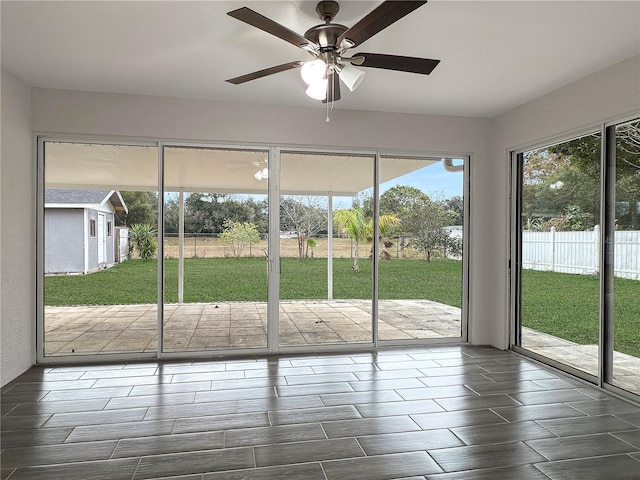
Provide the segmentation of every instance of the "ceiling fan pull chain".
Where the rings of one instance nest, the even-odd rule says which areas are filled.
[[[329,113],[329,104],[330,102],[333,106],[333,82],[329,83],[327,83],[327,90],[329,91],[330,87],[332,89],[331,102],[327,101],[326,104],[326,118],[325,122],[328,123],[330,122]]]

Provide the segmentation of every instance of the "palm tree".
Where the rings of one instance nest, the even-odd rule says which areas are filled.
[[[370,241],[373,237],[373,219],[366,219],[362,207],[355,207],[351,209],[343,209],[337,210],[334,214],[334,222],[337,227],[345,232],[348,238],[353,240],[355,244],[354,251],[354,260],[353,271],[359,271],[359,242],[365,240]],[[379,231],[382,236],[393,227],[399,224],[400,220],[394,214],[385,214],[379,216]]]

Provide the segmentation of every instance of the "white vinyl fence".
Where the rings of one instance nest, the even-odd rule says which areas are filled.
[[[548,232],[540,232],[522,231],[523,250],[522,255],[523,268],[528,269],[553,271],[565,273],[584,274],[596,274],[600,271],[599,262],[600,232],[598,225],[591,231],[579,231],[557,232],[554,227]],[[616,231],[614,238],[614,275],[618,277],[640,280],[640,231]]]

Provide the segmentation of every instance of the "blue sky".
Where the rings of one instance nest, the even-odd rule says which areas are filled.
[[[442,162],[437,162],[429,166],[402,176],[381,184],[380,189],[381,194],[394,186],[402,185],[415,187],[426,193],[434,200],[440,200],[463,195],[463,172],[447,172],[444,168]],[[334,209],[345,208],[351,208],[353,201],[352,197],[334,197],[333,202]],[[369,189],[366,192],[369,196],[373,190]],[[458,165],[462,161],[454,161],[454,165]]]

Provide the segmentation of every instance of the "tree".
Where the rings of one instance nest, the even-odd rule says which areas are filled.
[[[239,258],[247,245],[258,242],[261,238],[256,225],[250,222],[240,222],[228,219],[225,219],[223,223],[223,230],[220,236],[222,242],[231,246],[234,257]]]
[[[535,152],[540,155],[559,160],[557,168],[546,171],[549,180],[539,182],[547,186],[546,191],[541,185],[536,190],[538,197],[538,204],[548,201],[549,197],[555,197],[555,214],[551,217],[555,221],[565,216],[570,206],[579,208],[582,212],[592,215],[593,219],[589,228],[599,221],[599,190],[601,146],[601,135],[599,133],[585,136],[544,149]],[[640,120],[616,126],[616,228],[625,229],[640,229]],[[560,186],[551,192],[548,187],[553,185]]]
[[[464,201],[462,196],[454,196],[450,198],[438,201],[437,203],[443,207],[446,210],[454,212],[456,215],[455,219],[451,225],[463,225],[463,221]]]
[[[600,199],[598,194],[600,173],[599,156],[595,156],[596,142],[599,150],[599,138],[594,138],[572,141],[575,147],[568,147],[564,144],[544,149],[527,152],[524,156],[522,198],[522,212],[525,224],[533,229],[548,230],[553,226],[557,229],[571,229],[580,222],[586,229],[593,228],[599,218]],[[569,211],[570,209],[581,217],[579,222],[567,221],[570,217],[576,219]],[[580,155],[591,155],[590,160]],[[570,149],[576,154],[569,154]]]
[[[366,218],[362,207],[355,207],[351,209],[339,209],[334,214],[334,222],[338,228],[344,231],[348,238],[354,240],[354,264],[352,268],[355,271],[359,271],[359,242],[366,240],[371,240],[373,237],[373,219]],[[379,215],[379,231],[382,236],[395,226],[399,224],[400,220],[394,215],[389,214]]]
[[[444,254],[448,253],[458,254],[461,248],[459,240],[452,237],[444,227],[452,224],[458,214],[450,210],[446,210],[440,205],[433,201],[424,193],[411,207],[403,212],[403,229],[410,237],[409,244],[424,253],[426,260],[430,262],[434,251],[441,250]]]
[[[266,202],[249,198],[241,201],[232,195],[224,194],[194,192],[185,197],[185,231],[191,233],[221,233],[224,229],[224,219],[232,219],[238,222],[250,222],[255,224],[260,232],[266,232],[268,227],[267,208]]]
[[[172,233],[174,234],[179,232],[179,205],[178,198],[174,197],[169,197],[171,198],[166,199],[164,205],[164,233]]]
[[[406,228],[408,219],[407,214],[420,199],[426,196],[421,190],[415,187],[402,185],[397,185],[387,190],[381,195],[379,204],[380,214],[392,214],[397,216],[400,220],[398,227],[389,232],[391,235],[400,237],[399,242],[400,249],[404,252],[407,245],[406,240],[407,232]]]
[[[290,196],[281,198],[280,209],[280,225],[282,230],[295,231],[299,240],[299,258],[306,256],[308,251],[304,251],[304,238],[309,238],[326,228],[327,222],[327,209],[324,203],[324,198],[317,196],[303,196],[289,197]]]
[[[121,226],[139,224],[148,224],[157,225],[157,210],[158,198],[156,192],[136,191],[121,191],[120,193],[128,209],[128,214],[116,214],[116,223]]]
[[[561,215],[548,220],[542,227],[546,230],[554,228],[558,231],[584,231],[593,229],[595,225],[593,215],[582,211],[578,205],[568,205]]]

